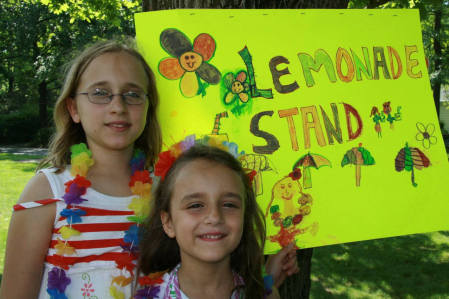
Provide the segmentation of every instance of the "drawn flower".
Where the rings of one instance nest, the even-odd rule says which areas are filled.
[[[158,68],[161,75],[168,79],[173,80],[181,78],[180,83],[180,88],[181,92],[184,96],[189,98],[201,93],[205,95],[205,88],[209,85],[201,83],[201,79],[210,84],[218,84],[222,76],[216,67],[208,63],[214,54],[216,45],[214,40],[209,34],[203,33],[198,35],[192,44],[187,36],[177,29],[165,29],[160,36],[160,41],[161,45],[166,52],[172,56],[164,59],[159,62]]]
[[[295,168],[292,172],[290,172],[288,176],[293,180],[299,180],[301,178],[302,174],[300,169],[299,168]]]
[[[82,289],[81,287],[82,295],[85,296],[91,296],[91,292],[93,293],[95,291],[92,287],[92,283],[84,283],[84,287]]]
[[[419,122],[416,125],[418,132],[416,135],[416,140],[422,142],[424,148],[428,149],[431,145],[436,144],[437,140],[438,139],[434,136],[435,132],[435,128],[434,124],[430,123],[426,126]]]
[[[55,289],[60,293],[64,293],[67,286],[71,281],[71,279],[66,276],[66,272],[62,269],[55,267],[48,273],[48,289]]]
[[[246,81],[247,75],[245,71],[240,71],[236,76],[232,73],[227,73],[224,77],[223,81],[228,91],[225,96],[224,99],[225,104],[232,104],[235,100],[240,99],[241,102],[246,103],[249,99],[248,93],[249,91],[249,85]]]

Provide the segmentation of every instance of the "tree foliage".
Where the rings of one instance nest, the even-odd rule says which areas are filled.
[[[17,1],[7,0],[0,2],[0,37],[2,41],[2,47],[0,53],[0,113],[7,114],[32,107],[39,117],[39,123],[33,129],[44,128],[48,125],[49,115],[48,111],[57,97],[57,93],[62,83],[62,77],[63,66],[69,62],[75,52],[98,39],[111,38],[115,36],[134,35],[133,14],[141,9],[140,3],[136,1],[104,0],[100,1],[77,1],[71,0],[63,1],[33,0]],[[8,137],[1,138],[10,134],[4,130],[0,132],[0,143],[7,143]],[[48,134],[36,143],[45,144]],[[0,128],[7,126],[0,123]]]

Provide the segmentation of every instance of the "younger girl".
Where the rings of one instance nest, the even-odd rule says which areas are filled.
[[[30,181],[22,193],[11,220],[6,249],[6,256],[0,296],[5,299],[44,298],[130,298],[135,256],[137,225],[148,211],[143,209],[149,200],[149,173],[143,169],[152,166],[161,146],[161,135],[155,112],[158,104],[158,100],[153,73],[141,55],[130,46],[113,41],[98,43],[86,49],[72,63],[54,110],[56,132],[49,149],[49,155],[41,165],[51,165],[51,169],[41,169]]]
[[[152,209],[141,238],[139,268],[146,276],[139,280],[141,287],[134,298],[176,298],[181,299],[212,298],[262,298],[269,294],[277,299],[277,290],[273,294],[269,282],[264,290],[264,281],[262,276],[263,254],[263,247],[265,239],[265,225],[263,215],[256,202],[250,180],[235,157],[224,150],[204,145],[198,145],[199,141],[195,141],[195,146],[189,138],[161,154],[155,168],[155,173],[161,177],[152,202]],[[171,270],[162,277],[157,272],[167,269]],[[266,269],[273,273],[277,276],[281,269]],[[180,157],[175,157],[184,150]]]

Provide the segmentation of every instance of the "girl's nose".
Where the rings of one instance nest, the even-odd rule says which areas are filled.
[[[111,111],[111,112],[118,113],[122,113],[127,110],[127,106],[121,94],[115,94],[117,95],[112,95],[112,99],[110,103],[109,103]]]
[[[218,224],[222,222],[223,218],[222,212],[220,208],[218,207],[210,207],[205,217],[205,223],[210,224]]]

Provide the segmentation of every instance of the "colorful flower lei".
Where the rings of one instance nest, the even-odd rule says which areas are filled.
[[[113,298],[124,298],[124,293],[119,290],[117,286],[122,287],[128,285],[132,282],[134,263],[139,242],[138,237],[138,227],[143,221],[149,211],[149,205],[152,181],[148,170],[144,170],[145,160],[145,156],[142,151],[137,150],[130,161],[132,173],[129,184],[131,192],[137,197],[133,198],[128,208],[134,212],[134,216],[129,216],[127,219],[135,223],[126,232],[121,246],[124,252],[128,253],[115,261],[118,269],[126,269],[131,274],[131,278],[123,275],[113,277],[110,288],[110,293]],[[62,256],[76,254],[76,250],[68,244],[68,240],[73,236],[77,236],[82,233],[72,228],[72,223],[82,223],[82,217],[87,213],[78,205],[88,200],[82,197],[86,194],[87,190],[92,184],[86,177],[88,170],[94,163],[91,152],[84,143],[71,146],[71,175],[75,178],[65,183],[65,193],[63,198],[67,206],[59,215],[66,217],[68,225],[60,228],[58,232],[65,241],[58,239],[56,247],[56,255]],[[59,261],[48,274],[48,280],[47,291],[51,299],[67,299],[65,292],[67,287],[71,282],[70,278],[66,276],[66,270],[68,270],[70,265],[61,259],[55,259]],[[156,291],[151,292],[154,295]]]

